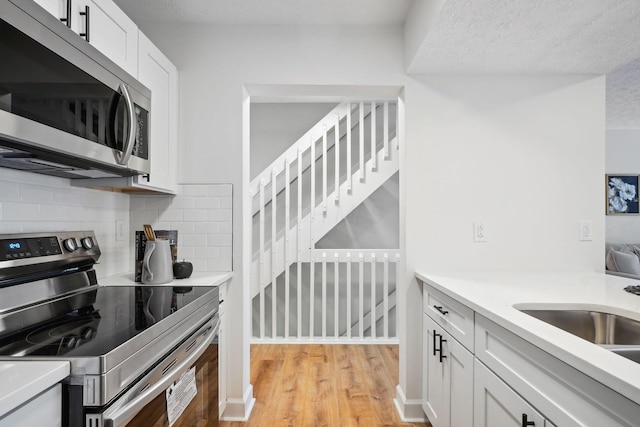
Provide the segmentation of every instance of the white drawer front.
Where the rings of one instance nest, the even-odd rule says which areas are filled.
[[[579,426],[605,426],[610,427],[621,426],[630,427],[637,426],[640,419],[640,406],[577,370],[482,316],[478,314],[475,319],[475,356],[513,388],[555,425],[564,427]]]
[[[474,347],[474,311],[468,307],[458,302],[427,284],[423,284],[423,309],[425,313],[432,318],[446,331],[466,348],[473,353]]]

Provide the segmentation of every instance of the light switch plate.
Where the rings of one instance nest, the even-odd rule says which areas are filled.
[[[123,241],[125,240],[128,233],[128,222],[124,220],[116,220],[116,241]]]
[[[580,220],[579,223],[579,240],[582,241],[592,241],[593,237],[592,232],[593,234],[593,228],[592,221],[588,220]]]
[[[487,242],[487,228],[485,223],[481,222],[474,222],[474,242]]]

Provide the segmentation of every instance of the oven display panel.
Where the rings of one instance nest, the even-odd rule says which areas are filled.
[[[4,239],[0,240],[0,261],[7,260],[11,260],[44,256],[61,254],[62,251],[57,238],[53,237],[18,239]]]

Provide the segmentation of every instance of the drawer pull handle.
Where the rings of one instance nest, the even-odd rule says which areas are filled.
[[[85,38],[85,39],[88,43],[90,40],[90,8],[89,6],[85,6],[85,8],[84,12],[80,12],[80,15],[85,17],[85,32],[83,33],[79,33],[80,36]]]
[[[447,356],[443,354],[443,343],[448,341],[444,339],[443,340],[443,335],[439,335],[440,344],[439,353],[439,360],[441,364],[446,357],[447,359]]]
[[[533,426],[535,426],[535,422],[533,421],[528,421],[528,418],[527,414],[523,413],[522,416],[522,427]]]
[[[71,28],[72,5],[72,0],[67,0],[66,5],[66,17],[60,18],[60,21],[65,23],[68,28]]]
[[[447,313],[449,312],[445,310],[444,311],[443,306],[440,306],[434,305],[433,307],[439,312],[443,315],[449,314]]]

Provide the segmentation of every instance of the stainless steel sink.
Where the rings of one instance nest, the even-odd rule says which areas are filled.
[[[576,310],[520,310],[527,314],[593,343],[604,345],[608,344],[615,345],[640,345],[640,322],[623,316],[598,311]]]
[[[551,309],[521,309],[520,311],[588,341],[598,345],[635,362],[640,364],[640,321],[623,316],[599,311]]]
[[[605,348],[613,352],[614,353],[624,357],[637,363],[640,363],[640,344],[635,346],[602,346]]]

